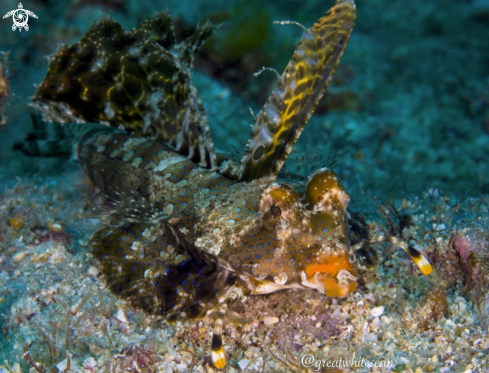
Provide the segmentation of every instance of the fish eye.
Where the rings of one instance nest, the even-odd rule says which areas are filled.
[[[276,206],[277,205],[272,205],[270,208],[270,212],[272,216],[276,217],[280,217],[282,212],[281,211],[280,207]]]

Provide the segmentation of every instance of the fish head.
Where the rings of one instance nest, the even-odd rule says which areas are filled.
[[[310,176],[302,197],[290,186],[280,183],[274,183],[265,188],[261,194],[258,211],[262,219],[264,229],[273,233],[277,240],[277,245],[274,249],[279,251],[273,254],[276,263],[275,267],[280,267],[284,264],[292,263],[293,272],[289,271],[286,282],[282,280],[283,276],[274,277],[274,283],[291,287],[294,283],[303,287],[314,288],[329,296],[336,297],[344,297],[356,289],[356,279],[353,268],[349,259],[349,240],[347,230],[348,225],[345,212],[350,198],[341,182],[334,172],[326,168],[322,168]]]

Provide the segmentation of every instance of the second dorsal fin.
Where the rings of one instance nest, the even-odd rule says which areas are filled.
[[[239,177],[240,181],[250,181],[264,177],[275,178],[279,172],[315,108],[331,78],[347,44],[354,24],[355,16],[355,5],[353,0],[337,0],[333,8],[309,29],[305,31],[292,58],[268,100],[256,118],[253,127],[250,141],[242,163]]]

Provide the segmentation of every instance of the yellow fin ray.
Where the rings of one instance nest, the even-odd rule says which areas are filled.
[[[250,181],[264,177],[275,178],[308,121],[329,82],[342,55],[350,36],[355,18],[355,5],[353,0],[338,0],[333,8],[309,29],[305,31],[292,58],[268,100],[256,118],[252,130],[251,139],[244,157],[239,176],[240,181]]]

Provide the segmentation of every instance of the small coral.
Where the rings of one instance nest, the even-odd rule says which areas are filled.
[[[476,246],[469,236],[456,234],[454,238],[453,239],[453,245],[452,243],[453,248],[457,251],[461,258],[462,262],[466,262],[471,253],[475,251],[478,251]]]
[[[124,348],[122,349],[117,356],[115,356],[111,363],[111,373],[139,373],[144,372],[151,373],[156,372],[154,365],[158,362],[158,357],[157,353],[146,346],[140,345]]]

